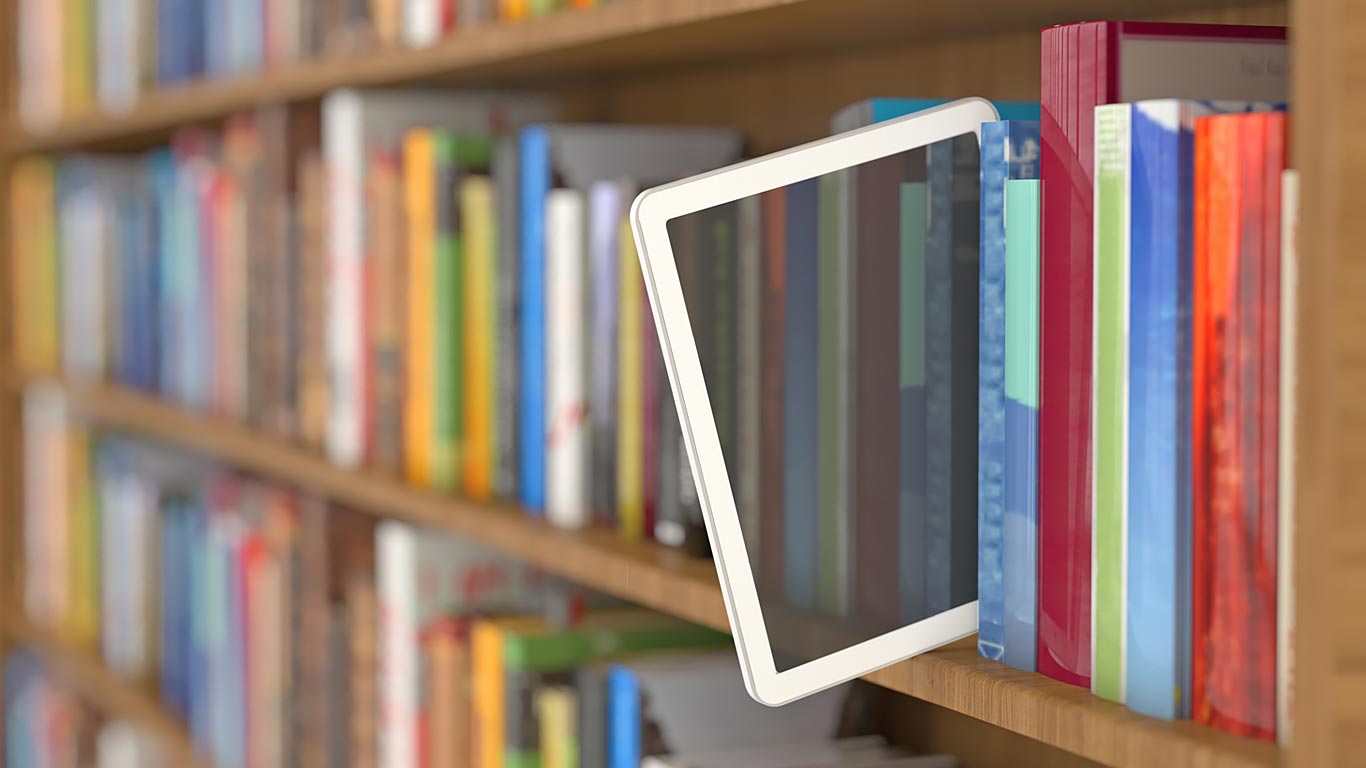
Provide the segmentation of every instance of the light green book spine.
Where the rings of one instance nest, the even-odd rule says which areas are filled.
[[[1093,425],[1092,490],[1094,505],[1092,561],[1093,654],[1092,689],[1097,696],[1116,702],[1124,702],[1125,636],[1125,562],[1127,526],[1127,396],[1129,267],[1130,114],[1130,105],[1107,105],[1095,109],[1095,212],[1093,268]]]
[[[453,490],[459,462],[459,431],[460,405],[463,400],[457,368],[461,355],[461,305],[460,244],[455,225],[454,179],[458,139],[449,134],[438,132],[433,136],[433,155],[437,188],[434,192],[437,207],[434,264],[433,339],[433,408],[435,424],[432,457],[432,479],[434,487],[440,490]]]
[[[835,174],[828,174],[819,180],[818,307],[818,383],[819,485],[819,539],[817,579],[817,604],[824,611],[837,614],[841,609],[843,587],[839,560],[842,550],[842,529],[838,507],[840,495],[838,464],[839,399],[842,374],[840,339],[840,222],[839,209],[841,202],[839,179]]]

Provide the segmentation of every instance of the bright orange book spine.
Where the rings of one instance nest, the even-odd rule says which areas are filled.
[[[499,625],[490,621],[478,621],[473,626],[471,636],[472,687],[474,760],[472,764],[474,768],[503,768],[505,699],[503,652],[503,632]]]
[[[41,157],[29,157],[17,162],[11,177],[11,251],[13,258],[14,279],[12,299],[15,307],[14,342],[20,368],[26,372],[55,372],[59,365],[59,332],[57,247],[55,209],[55,170],[51,160]]]
[[[432,132],[426,129],[414,129],[405,136],[403,147],[403,177],[405,202],[407,213],[407,335],[404,419],[404,460],[407,479],[418,486],[430,486],[433,479],[434,407],[431,383],[434,376],[433,334],[436,230],[435,189],[435,161]]]
[[[502,21],[516,22],[524,20],[529,16],[530,8],[529,0],[500,0],[499,5],[499,16]]]
[[[460,191],[460,200],[465,276],[464,285],[464,368],[465,450],[464,483],[465,493],[473,499],[483,501],[490,497],[492,484],[492,438],[493,434],[495,357],[494,348],[495,327],[494,310],[495,274],[494,191],[489,177],[471,176],[465,180]]]

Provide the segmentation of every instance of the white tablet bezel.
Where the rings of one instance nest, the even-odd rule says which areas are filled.
[[[777,670],[746,547],[666,227],[672,219],[954,137],[972,134],[980,141],[980,124],[998,119],[996,110],[986,99],[970,98],[655,188],[638,195],[631,209],[631,223],[668,374],[678,404],[680,423],[716,563],[719,580],[748,692],[759,702],[772,706],[784,704],[977,632],[976,600],[781,672]]]

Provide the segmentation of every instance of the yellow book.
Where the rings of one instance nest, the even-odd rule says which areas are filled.
[[[540,722],[541,768],[579,768],[578,722],[578,698],[574,689],[565,687],[548,687],[540,690],[537,697]]]
[[[483,176],[471,176],[464,181],[460,194],[465,280],[464,321],[465,345],[464,373],[465,445],[464,486],[466,495],[482,502],[491,496],[493,438],[495,355],[495,223],[494,192],[491,180]]]
[[[25,372],[56,372],[60,357],[56,226],[55,217],[55,171],[51,160],[41,157],[29,157],[17,162],[11,177],[11,230],[14,277],[13,296],[15,311],[14,341],[18,365]]]
[[[432,384],[434,373],[434,304],[436,228],[435,188],[436,178],[433,135],[429,129],[414,129],[407,134],[403,143],[403,169],[405,204],[407,212],[407,338],[404,410],[404,464],[408,480],[416,485],[429,486],[433,481],[434,407]]]
[[[94,92],[93,49],[92,25],[94,21],[92,0],[52,0],[63,3],[62,24],[62,67],[63,115],[70,116],[88,111],[92,105]]]
[[[471,631],[471,661],[472,669],[471,692],[473,716],[472,728],[474,747],[473,768],[504,768],[505,710],[505,691],[502,620],[480,620],[475,623]]]
[[[499,0],[500,20],[513,22],[525,20],[530,14],[530,0]]]
[[[98,647],[100,628],[100,548],[95,497],[91,482],[90,454],[91,446],[89,432],[74,423],[69,429],[70,522],[68,530],[69,542],[69,600],[66,627],[70,640],[84,647],[94,648]]]
[[[643,440],[641,358],[642,346],[643,278],[640,270],[634,239],[627,221],[622,220],[620,236],[618,352],[618,391],[617,446],[618,456],[617,485],[619,530],[624,538],[639,539],[644,537]]]

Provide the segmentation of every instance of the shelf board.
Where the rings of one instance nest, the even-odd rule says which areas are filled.
[[[156,695],[142,686],[123,680],[112,672],[92,652],[76,647],[56,633],[32,623],[20,616],[7,616],[4,623],[10,644],[28,649],[36,654],[46,669],[104,715],[124,720],[144,731],[155,740],[169,764],[187,766],[208,766],[208,762],[197,753],[185,726],[161,706]]]
[[[162,140],[177,125],[213,120],[263,103],[313,99],[339,87],[368,87],[433,83],[473,86],[546,86],[580,83],[592,90],[605,76],[625,76],[662,68],[834,50],[912,44],[1004,32],[1031,32],[1047,25],[1091,18],[1155,18],[1186,11],[1256,4],[1267,0],[1032,0],[976,0],[964,3],[931,3],[900,0],[619,0],[590,9],[570,10],[516,24],[486,24],[462,29],[426,49],[382,48],[344,56],[326,56],[252,74],[221,77],[150,92],[126,112],[77,114],[43,131],[31,132],[15,122],[8,126],[4,143],[7,152],[18,154],[55,150],[125,148]]]
[[[139,394],[99,384],[64,383],[75,410],[97,426],[119,429],[211,457],[239,469],[320,494],[349,508],[464,535],[572,581],[715,629],[730,629],[713,565],[654,544],[622,541],[614,532],[596,530],[575,533],[558,530],[513,507],[478,503],[410,488],[391,475],[341,469],[302,448],[213,417],[194,414]],[[966,640],[867,675],[871,682],[975,718],[1106,765],[1223,768],[1279,765],[1281,752],[1272,744],[1239,738],[1187,721],[1172,723],[1145,717],[1091,695],[1088,691],[978,657],[973,640]]]

